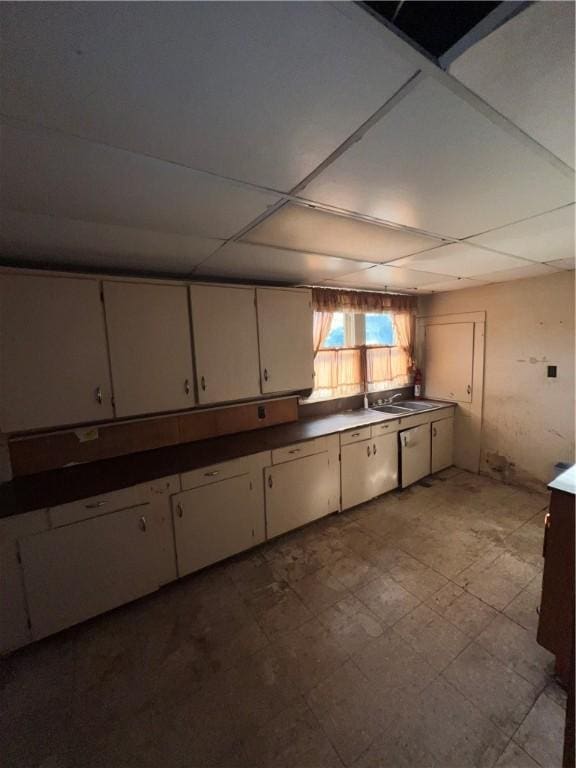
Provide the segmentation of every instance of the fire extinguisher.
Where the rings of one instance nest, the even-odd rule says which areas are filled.
[[[419,368],[416,368],[414,376],[414,397],[418,399],[422,397],[422,385],[423,379],[421,371]]]

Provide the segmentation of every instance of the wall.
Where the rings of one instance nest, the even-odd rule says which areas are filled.
[[[420,315],[435,315],[479,311],[486,311],[485,369],[480,471],[513,483],[531,486],[540,486],[552,478],[554,464],[559,461],[574,462],[574,272],[560,272],[549,276],[427,296],[420,299]],[[546,376],[548,363],[558,365],[558,378],[549,380]]]

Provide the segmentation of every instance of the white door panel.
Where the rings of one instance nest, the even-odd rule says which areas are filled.
[[[454,417],[449,418],[436,421],[431,424],[432,431],[431,448],[431,468],[432,474],[453,465],[453,445]]]
[[[427,398],[460,402],[472,402],[474,339],[474,323],[428,324],[425,329],[425,375],[424,388]]]
[[[400,432],[401,458],[401,467],[402,487],[404,488],[424,477],[430,474],[431,463],[430,462],[430,434],[431,436],[430,424],[426,424]]]

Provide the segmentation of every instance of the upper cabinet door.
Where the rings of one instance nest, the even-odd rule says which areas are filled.
[[[310,291],[269,288],[256,288],[259,333],[261,393],[271,393],[312,389],[313,385],[313,317]]]
[[[100,283],[96,280],[46,277],[26,275],[5,275],[0,278],[0,331],[1,341],[0,364],[0,405],[1,417],[0,430],[10,432],[89,422],[112,418],[113,414],[103,308],[100,295]]]
[[[190,291],[198,395],[199,403],[204,404],[243,399],[260,395],[258,337],[254,287],[228,287],[201,285],[192,285]]]
[[[425,329],[425,393],[428,398],[468,403],[472,401],[474,337],[474,322],[435,324],[427,325]]]
[[[189,408],[194,404],[193,369],[187,287],[177,286],[122,282],[103,282],[116,415],[121,417]]]

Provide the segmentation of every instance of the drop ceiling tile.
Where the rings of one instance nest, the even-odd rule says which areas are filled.
[[[0,190],[0,203],[3,207],[109,224],[117,224],[180,234],[195,234],[202,237],[225,239],[233,235],[279,199],[276,195],[250,189],[209,175],[196,173],[183,167],[51,132],[4,125],[2,129],[2,184]]]
[[[386,290],[390,288],[405,290],[414,290],[438,281],[438,275],[404,268],[386,265],[377,265],[364,270],[351,273],[339,278],[326,281],[331,284],[343,286]]]
[[[469,241],[483,246],[538,262],[547,262],[557,259],[567,258],[573,255],[575,250],[575,206],[567,206],[562,208],[504,227],[475,236]]]
[[[425,290],[429,292],[445,292],[470,288],[480,287],[486,284],[487,281],[483,280],[470,279],[464,278],[460,278],[455,280],[454,279],[426,285]]]
[[[549,266],[555,267],[559,269],[570,270],[575,270],[575,259],[573,255],[571,258],[559,259],[548,262]]]
[[[442,241],[404,230],[400,230],[300,205],[287,204],[246,234],[244,241],[309,252],[374,262],[385,262],[398,257],[440,245]]]
[[[88,3],[2,4],[4,77],[1,81],[3,112],[89,138],[176,161],[211,172],[285,190],[304,178],[415,73],[415,66],[402,59],[385,40],[393,34],[382,29],[378,35],[347,18],[329,3],[192,2],[188,3]]]
[[[354,264],[349,260],[317,254],[300,252],[237,242],[231,242],[226,244],[199,267],[197,274],[252,280],[275,280],[295,283],[320,281],[350,272],[354,268],[367,268],[370,264],[361,262]]]
[[[557,273],[558,270],[546,265],[533,263],[519,268],[490,273],[478,276],[478,279],[490,283],[496,283],[541,276]]]
[[[574,166],[574,74],[575,70],[574,49],[574,2],[537,2],[527,8],[469,49],[450,66],[450,73],[535,139],[569,165]]]
[[[417,85],[354,144],[311,182],[301,194],[308,199],[448,237],[464,238],[574,201],[573,181],[542,157],[435,79],[428,77]]]
[[[463,243],[454,243],[406,257],[394,262],[394,266],[408,267],[413,270],[423,270],[456,277],[473,277],[488,272],[510,269],[522,266],[526,263],[519,259]]]
[[[189,275],[195,266],[220,246],[222,241],[190,235],[185,236],[93,222],[79,221],[39,214],[2,210],[0,214],[0,256],[35,263],[91,269],[107,269]]]

